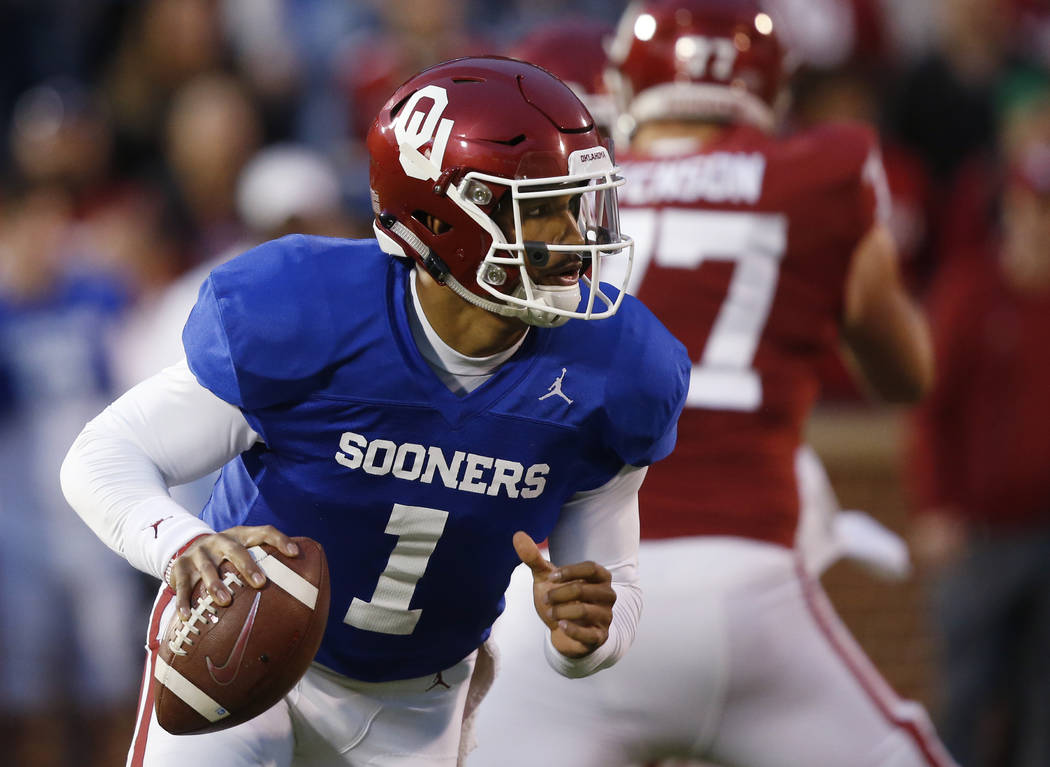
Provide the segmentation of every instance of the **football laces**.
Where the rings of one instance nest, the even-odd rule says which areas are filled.
[[[182,625],[168,642],[168,646],[174,655],[183,656],[188,652],[183,646],[193,646],[193,641],[190,637],[190,633],[200,635],[200,629],[196,624],[205,622],[218,623],[217,608],[214,604],[214,599],[211,593],[205,589],[204,594],[198,599],[188,618],[182,621]],[[243,587],[244,583],[239,578],[235,572],[229,571],[223,577],[222,581],[233,595],[232,589],[234,585]]]

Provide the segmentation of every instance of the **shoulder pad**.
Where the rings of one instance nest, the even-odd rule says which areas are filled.
[[[631,296],[627,296],[614,320],[621,322],[619,339],[609,363],[605,401],[605,441],[625,463],[637,466],[646,466],[663,458],[670,453],[676,442],[678,418],[684,405],[692,366],[685,348],[640,301]]]
[[[385,296],[383,281],[390,259],[381,253],[373,241],[355,241],[293,235],[255,247],[213,270],[202,286],[182,335],[189,366],[201,383],[223,399],[247,410],[290,400],[332,364],[347,355],[357,326],[376,314],[362,304],[362,297],[381,304]],[[356,285],[370,283],[368,291],[355,290]]]

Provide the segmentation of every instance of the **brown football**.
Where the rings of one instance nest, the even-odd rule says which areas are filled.
[[[278,702],[303,676],[320,646],[328,615],[330,590],[327,561],[322,546],[310,538],[296,537],[299,555],[288,557],[267,544],[249,548],[268,580],[260,590],[247,585],[228,561],[218,568],[233,598],[225,608],[215,604],[199,582],[191,597],[192,617],[184,623],[176,612],[160,645],[153,681],[154,706],[159,724],[172,734],[195,734],[224,729],[254,718]]]

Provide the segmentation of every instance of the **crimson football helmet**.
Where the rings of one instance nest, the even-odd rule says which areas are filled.
[[[607,67],[606,45],[612,38],[615,29],[608,23],[586,17],[564,19],[537,26],[510,48],[508,55],[544,68],[566,83],[582,100],[601,131],[610,132],[616,117],[615,105],[605,82]]]
[[[429,274],[466,300],[489,311],[541,326],[558,326],[570,318],[599,319],[613,315],[619,307],[627,277],[613,298],[600,285],[602,259],[614,256],[627,258],[627,268],[616,272],[629,274],[634,242],[620,233],[615,189],[624,183],[586,108],[565,84],[544,70],[527,63],[503,57],[461,58],[426,69],[403,84],[380,111],[367,137],[376,236],[385,253],[414,258]],[[522,214],[567,201],[583,244],[523,241]],[[529,270],[570,259],[560,253],[570,253],[591,289],[583,307],[578,282],[545,286],[530,277]],[[504,232],[492,217],[498,212],[503,220],[513,221],[513,232]]]
[[[788,69],[786,51],[777,34],[773,19],[757,0],[644,0],[630,4],[621,19],[609,51],[611,71],[609,78],[619,106],[637,123],[658,119],[704,119],[742,121],[770,130],[775,124],[775,105],[782,90]]]

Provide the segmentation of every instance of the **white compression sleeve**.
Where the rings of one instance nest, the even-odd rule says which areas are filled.
[[[568,677],[582,677],[613,665],[621,658],[633,642],[642,607],[642,593],[638,581],[638,553],[639,539],[638,492],[648,468],[625,466],[614,478],[600,488],[575,495],[564,505],[559,521],[549,537],[549,549],[552,563],[558,565],[590,560],[604,565],[611,572],[613,588],[617,595],[607,641],[593,652],[581,658],[569,658],[556,651],[548,631],[545,652],[548,663],[561,674]]]
[[[137,569],[160,578],[170,558],[185,543],[199,534],[213,532],[207,524],[177,504],[168,494],[168,487],[191,481],[217,469],[260,440],[238,408],[222,400],[198,383],[184,360],[132,388],[86,425],[69,450],[61,469],[61,486],[68,502],[98,536]]]

